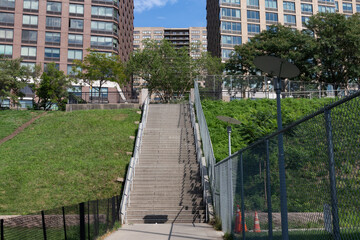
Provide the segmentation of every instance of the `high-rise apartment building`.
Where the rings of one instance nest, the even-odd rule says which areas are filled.
[[[75,59],[82,59],[87,53],[86,49],[91,48],[104,53],[120,55],[123,61],[127,60],[133,49],[133,0],[14,0],[0,0],[0,54],[10,58],[17,58],[21,57],[23,60],[22,64],[32,66],[39,64],[46,69],[46,64],[50,62],[55,62],[59,68],[66,73],[71,70],[72,61]]]
[[[175,47],[188,47],[190,50],[190,55],[194,58],[200,57],[202,52],[207,50],[207,31],[205,27],[176,28],[149,27],[136,27],[134,30],[134,49],[135,51],[143,48],[143,40],[148,39],[159,41],[165,39],[173,43]]]
[[[208,51],[214,55],[220,57],[224,60],[228,59],[235,46],[247,42],[253,36],[264,30],[269,26],[273,24],[281,24],[301,30],[304,29],[304,23],[308,20],[310,16],[319,12],[336,12],[350,15],[360,11],[360,0],[266,0],[207,0],[207,19],[208,41]]]
[[[134,32],[134,51],[140,50],[144,47],[143,40],[148,39],[158,41],[165,39],[171,42],[174,46],[178,48],[185,47],[189,48],[189,52],[190,56],[194,58],[198,58],[201,56],[201,52],[207,52],[207,31],[205,27],[174,28],[152,27],[135,27]],[[133,88],[137,90],[145,84],[144,80],[134,75],[133,82]]]

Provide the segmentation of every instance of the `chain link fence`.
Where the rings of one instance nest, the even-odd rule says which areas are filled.
[[[1,240],[37,239],[62,240],[84,240],[97,239],[97,237],[104,235],[108,231],[119,225],[120,196],[116,196],[108,199],[91,201],[65,207],[49,210],[27,215],[12,217],[13,216],[5,217],[0,220],[0,232]]]
[[[277,98],[275,93],[273,79],[265,76],[259,76],[223,75],[208,75],[206,76],[198,76],[197,81],[200,86],[199,90],[203,98],[215,100],[224,100],[228,101],[236,99],[242,99],[246,98],[251,99],[264,98],[273,99]],[[312,98],[335,97],[335,96],[342,97],[350,95],[359,90],[360,90],[360,85],[356,83],[350,83],[345,85],[335,86],[334,84],[313,82],[296,81],[290,80],[286,80],[282,82],[282,88],[281,92],[282,98]]]
[[[215,165],[212,187],[216,214],[221,218],[223,231],[231,233],[238,239],[284,239],[282,234],[280,194],[280,184],[278,154],[278,137],[283,134],[285,164],[287,212],[283,213],[287,218],[289,239],[360,239],[360,107],[360,92],[356,92],[350,96],[333,103],[277,132],[266,137],[239,151]],[[262,232],[254,232],[255,212],[257,212]],[[206,120],[199,120],[200,129],[206,133]],[[202,141],[204,148],[211,148],[211,140]],[[197,102],[200,98],[195,85],[195,95],[198,95]],[[202,115],[202,108],[197,114]],[[247,232],[242,230],[248,228]]]

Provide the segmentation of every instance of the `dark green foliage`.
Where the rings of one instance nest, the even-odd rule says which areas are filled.
[[[68,95],[67,89],[71,86],[70,80],[64,75],[63,71],[60,71],[56,68],[55,63],[50,63],[47,68],[47,72],[44,72],[42,75],[39,83],[35,85],[36,94],[38,98],[37,104],[36,105],[38,109],[50,110],[54,104],[57,104],[60,110],[65,110],[66,99]]]
[[[232,135],[232,148],[233,152],[237,151],[258,139],[276,131],[277,127],[276,114],[276,101],[268,99],[260,99],[258,100],[242,100],[227,102],[206,100],[202,101],[204,111],[212,141],[216,159],[219,161],[227,157],[227,148],[228,142],[227,137],[226,124],[217,119],[216,116],[228,116],[239,120],[243,124],[232,126],[233,130]],[[294,99],[288,98],[282,100],[283,123],[286,125],[302,117],[319,109],[332,100],[326,99]]]

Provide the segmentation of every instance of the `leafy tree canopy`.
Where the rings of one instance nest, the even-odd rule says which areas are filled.
[[[97,80],[99,84],[99,91],[101,91],[101,87],[107,82],[113,82],[117,83],[121,86],[127,81],[125,73],[124,65],[121,61],[120,56],[114,55],[109,56],[103,53],[97,52],[91,49],[88,49],[89,53],[83,60],[74,60],[74,65],[72,70],[74,74],[76,79],[81,79],[92,87]]]
[[[336,90],[338,85],[345,84],[352,80],[353,81],[357,79],[360,75],[360,14],[355,14],[349,17],[342,14],[320,13],[310,18],[310,19],[305,26],[315,34],[316,45],[315,54],[316,64],[315,68],[317,73],[317,77],[319,81],[330,83],[335,83],[335,88]]]
[[[25,87],[29,82],[31,78],[37,77],[39,73],[39,69],[38,66],[33,70],[28,67],[24,66],[20,64],[22,60],[21,58],[16,59],[12,59],[0,58],[0,99],[4,99],[9,97],[13,101],[11,102],[17,103],[19,97],[23,97],[24,95],[20,90]]]
[[[127,70],[129,75],[133,74],[142,78],[147,82],[147,87],[150,92],[156,93],[161,97],[163,101],[167,102],[171,100],[176,96],[183,96],[184,92],[190,89],[193,83],[193,78],[200,73],[214,74],[218,74],[222,73],[223,67],[220,59],[213,57],[209,54],[204,54],[198,59],[193,59],[189,54],[189,49],[184,47],[182,48],[176,48],[168,41],[164,40],[159,43],[153,40],[144,40],[144,50],[134,53],[127,65]]]
[[[57,69],[55,63],[49,63],[47,66],[47,72],[43,72],[41,76],[40,80],[35,86],[36,94],[38,98],[37,104],[38,108],[46,110],[50,110],[53,105],[56,104],[58,105],[60,109],[63,109],[68,95],[67,89],[71,86],[71,81],[65,76],[64,72]]]
[[[255,74],[257,70],[253,63],[254,57],[262,55],[271,55],[280,57],[294,63],[300,70],[301,74],[299,80],[312,80],[321,82],[332,83],[335,85],[335,89],[342,84],[346,84],[350,81],[357,81],[360,74],[360,15],[355,14],[347,18],[344,14],[333,13],[321,13],[312,16],[306,24],[308,29],[301,32],[281,25],[275,25],[255,36],[251,41],[239,46],[235,46],[235,51],[227,63],[226,68],[231,74]]]

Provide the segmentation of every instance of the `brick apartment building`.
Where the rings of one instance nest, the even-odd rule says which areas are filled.
[[[82,60],[87,53],[86,49],[91,48],[103,53],[119,55],[124,62],[128,59],[133,49],[133,21],[134,17],[133,13],[134,5],[133,0],[23,0],[0,0],[0,54],[13,59],[22,57],[22,64],[31,67],[40,64],[45,71],[47,63],[54,62],[66,74],[71,74],[72,60],[77,59]],[[107,91],[119,91],[116,87],[112,86]]]

